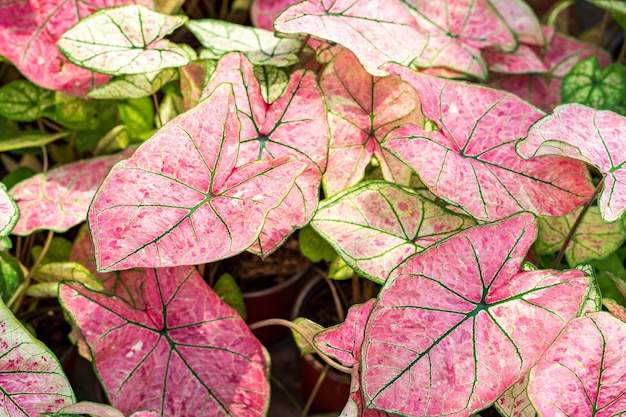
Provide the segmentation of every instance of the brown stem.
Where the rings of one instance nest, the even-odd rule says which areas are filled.
[[[272,325],[281,325],[291,329],[297,332],[318,354],[328,365],[342,372],[351,374],[352,369],[336,362],[317,349],[310,338],[294,323],[288,320],[276,318],[272,318],[255,322],[249,325],[249,329],[253,330]]]
[[[270,375],[271,380],[285,396],[293,405],[293,406],[301,412],[303,410],[298,402],[282,383],[274,376]]]
[[[160,113],[158,100],[156,94],[157,93],[153,94],[152,93],[152,97],[156,113],[158,122],[159,122],[159,127],[160,129],[163,125],[163,124]]]
[[[610,13],[607,9],[605,12],[601,23],[599,37],[598,41],[598,45],[602,45],[610,17]]]
[[[311,406],[328,372],[330,367],[326,364],[316,382],[301,414],[301,417],[306,417]]]
[[[622,44],[619,54],[617,58],[617,62],[622,63],[624,62],[624,58],[626,57],[626,39],[625,39]]]
[[[605,178],[604,175],[599,182],[594,192],[579,214],[571,228],[553,264],[552,268],[557,269],[564,255],[566,249],[573,237],[575,232],[582,221],[583,218],[586,213],[591,205],[598,195],[604,183]]]

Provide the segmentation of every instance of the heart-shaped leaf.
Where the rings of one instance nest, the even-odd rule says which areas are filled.
[[[365,402],[369,407],[399,414],[427,416],[448,415],[466,416],[489,405],[533,366],[569,320],[577,316],[590,288],[590,279],[581,271],[521,271],[520,266],[536,235],[535,217],[526,213],[464,231],[422,253],[413,256],[392,273],[378,296],[378,301],[368,318],[361,355],[361,381]]]
[[[83,19],[62,35],[57,45],[59,49],[72,63],[91,70],[112,75],[137,74],[148,73],[170,67],[177,67],[185,65],[195,58],[195,52],[188,46],[175,44],[162,38],[185,23],[189,18],[181,15],[172,16],[155,12],[143,6],[130,5],[120,7],[103,9]]]
[[[393,268],[410,256],[428,247],[453,234],[472,226],[476,223],[470,218],[453,213],[438,206],[414,191],[391,183],[373,181],[362,183],[334,196],[321,204],[311,223],[318,233],[325,237],[350,267],[376,282],[383,283]]]
[[[158,70],[157,71],[133,75],[125,75],[114,79],[105,84],[94,89],[87,94],[90,98],[109,99],[117,99],[140,98],[149,96],[157,92],[165,84],[178,78],[178,74],[176,69],[168,68],[162,71]]]
[[[307,165],[287,156],[277,159],[254,162],[235,168],[239,145],[240,126],[231,85],[224,84],[220,86],[202,103],[171,121],[139,148],[130,159],[114,166],[95,196],[89,211],[88,218],[96,252],[96,262],[101,272],[139,267],[156,267],[206,263],[235,255],[252,245],[259,236],[268,212],[281,203]]]
[[[388,61],[406,64],[421,54],[428,38],[418,28],[414,19],[399,0],[341,0],[330,2],[319,0],[309,0],[291,6],[275,19],[274,25],[277,31],[293,34],[307,34],[342,45],[352,51],[369,74],[377,76],[388,75],[378,67]]]
[[[278,247],[294,229],[308,223],[317,205],[321,174],[326,167],[326,163],[329,135],[325,105],[314,74],[309,71],[298,71],[293,73],[283,95],[269,106],[263,99],[258,81],[254,77],[252,65],[242,54],[234,53],[226,56],[221,60],[205,90],[205,94],[223,82],[232,83],[239,117],[242,127],[240,137],[241,144],[237,161],[238,166],[263,158],[279,158],[287,156],[294,157],[308,164],[307,170],[297,179],[294,187],[284,200],[281,205],[270,212],[258,241],[250,250],[263,256],[268,255]]]
[[[620,218],[626,209],[626,170],[623,166],[626,161],[626,149],[622,143],[623,133],[626,129],[626,118],[610,111],[598,111],[579,104],[566,104],[557,107],[552,114],[545,117],[531,127],[527,138],[517,144],[517,153],[526,158],[545,155],[560,155],[580,160],[596,166],[605,176],[604,184],[598,202],[602,219],[608,223]]]
[[[132,3],[139,3],[152,7],[152,0],[92,0],[88,2],[77,0],[63,0],[51,2],[40,0],[28,0],[30,1],[4,2],[0,7],[0,55],[8,59],[31,81],[46,88],[74,95],[82,95],[94,87],[107,81],[109,77],[75,66],[62,56],[56,45],[62,34],[78,21],[102,7],[109,7]]]
[[[600,68],[597,57],[592,56],[577,63],[568,73],[563,80],[561,93],[563,102],[568,103],[574,102],[598,109],[603,109],[612,110],[616,105],[620,104],[626,95],[626,72],[623,66],[618,63],[614,63],[603,69]]]
[[[20,212],[18,206],[8,192],[6,186],[2,183],[0,183],[0,236],[8,236],[18,221],[20,216]]]
[[[70,384],[62,369],[61,365],[53,353],[41,342],[34,338],[4,304],[0,301],[0,401],[2,405],[2,415],[14,417],[37,417],[46,412],[52,413],[76,401]]]
[[[489,65],[489,70],[503,74],[517,74],[544,73],[548,72],[548,68],[542,61],[538,55],[534,52],[532,48],[526,45],[520,45],[518,49],[513,53],[507,53],[500,51],[483,51],[482,54]]]
[[[626,237],[623,222],[606,223],[602,221],[598,207],[593,205],[585,214],[569,243],[565,253],[568,264],[573,267],[581,263],[603,258],[618,249]],[[573,225],[583,209],[579,208],[566,215],[557,217],[539,217],[539,236],[534,248],[537,255],[554,253],[560,250]]]
[[[259,28],[271,31],[274,31],[273,23],[275,18],[288,7],[294,4],[301,2],[301,0],[252,0],[250,11],[250,15],[253,25]]]
[[[534,406],[541,416],[581,415],[612,416],[623,414],[626,410],[626,389],[623,383],[623,377],[626,361],[624,350],[626,343],[626,324],[606,312],[599,312],[573,320],[568,324],[559,337],[547,351],[542,359],[530,372],[528,394]]]
[[[60,299],[85,337],[92,353],[94,365],[112,404],[126,415],[137,410],[155,410],[159,416],[185,415],[202,416],[231,415],[242,416],[264,416],[269,402],[268,361],[265,350],[236,312],[219,298],[202,279],[193,267],[150,269],[143,291],[146,309],[136,310],[118,298],[91,291],[76,283],[61,284]]]
[[[366,72],[352,53],[345,49],[332,61],[326,67],[319,82],[326,99],[331,136],[328,167],[324,175],[324,189],[327,196],[332,195],[355,184],[361,180],[372,157],[376,157],[380,164],[385,179],[405,185],[409,184],[411,171],[394,156],[380,146],[385,136],[391,129],[406,123],[423,125],[423,117],[419,109],[419,98],[412,86],[396,77],[375,77]]]
[[[77,162],[56,168],[46,173],[40,173],[17,184],[10,191],[11,195],[16,201],[21,211],[21,215],[13,231],[16,235],[27,235],[36,230],[44,229],[65,232],[70,228],[85,221],[89,205],[95,193],[113,164],[128,156],[129,152],[97,158]]]
[[[293,65],[299,60],[297,54],[303,42],[296,39],[278,38],[272,31],[240,25],[221,20],[209,19],[197,19],[186,22],[186,27],[191,31],[205,48],[199,56],[203,59],[218,59],[230,52],[242,52],[254,65],[270,65],[280,67]]]
[[[16,80],[4,85],[0,89],[0,114],[12,120],[21,121],[32,121],[41,116],[47,108],[55,104],[54,95],[53,91],[40,87],[26,80]]]
[[[546,45],[547,41],[545,33],[539,20],[529,5],[522,0],[488,0],[515,34],[520,42],[529,45],[533,45],[542,47]]]
[[[526,136],[529,127],[543,115],[539,110],[515,96],[502,91],[480,86],[422,75],[393,63],[386,68],[411,84],[420,94],[423,113],[441,129],[429,132],[419,127],[410,125],[396,129],[389,134],[383,146],[398,156],[416,171],[423,183],[437,196],[461,207],[477,219],[496,220],[521,211],[529,211],[542,215],[561,215],[569,212],[589,199],[593,191],[585,165],[576,161],[556,157],[526,161],[515,153],[515,142]]]
[[[561,102],[561,88],[562,80],[574,65],[581,60],[590,56],[596,56],[603,67],[609,65],[611,61],[611,55],[599,46],[579,41],[579,40],[556,32],[548,48],[541,57],[543,62],[550,72],[548,78],[544,75],[512,75],[505,76],[497,74],[490,78],[489,84],[502,88],[515,94],[547,112],[551,112],[553,108]]]
[[[511,52],[519,46],[514,33],[488,0],[460,1],[453,1],[447,0],[436,2],[425,0],[402,0],[412,14],[420,28],[428,33],[428,43],[422,54],[411,63],[420,67],[445,67],[486,81],[488,73],[487,64],[481,53],[482,48],[491,48]]]

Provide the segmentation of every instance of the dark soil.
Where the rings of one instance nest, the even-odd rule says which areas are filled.
[[[229,273],[235,278],[242,292],[251,292],[268,288],[285,281],[308,266],[310,262],[300,252],[298,242],[295,237],[291,237],[275,252],[263,259],[256,255],[248,252],[244,252],[234,257],[212,264],[207,265],[206,277],[216,279],[224,273]]]

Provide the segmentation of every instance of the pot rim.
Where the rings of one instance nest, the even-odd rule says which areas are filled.
[[[270,294],[278,292],[285,288],[290,286],[301,279],[309,270],[311,266],[311,262],[309,260],[305,265],[302,270],[294,274],[286,280],[278,284],[265,289],[245,292],[242,292],[242,298],[247,299],[262,297],[266,296]]]

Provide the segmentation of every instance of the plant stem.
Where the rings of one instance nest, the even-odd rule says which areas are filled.
[[[604,183],[605,177],[603,176],[596,187],[593,194],[585,205],[576,219],[569,232],[553,264],[553,269],[557,269],[564,255],[566,249],[573,237],[584,216],[588,210],[591,205],[598,195]]]
[[[302,409],[301,417],[306,417],[311,406],[326,376],[330,368],[328,364],[326,364],[322,372],[318,378],[307,401],[303,410]]]
[[[280,381],[275,377],[272,375],[270,375],[270,379],[287,398],[294,406],[300,412],[303,410],[297,400],[293,397]]]
[[[623,63],[626,56],[626,38],[623,42],[618,56],[616,62],[621,63]]]
[[[559,14],[564,10],[576,3],[575,2],[575,0],[567,0],[559,3],[551,9],[549,13],[549,17],[547,21],[547,25],[551,27],[554,27]]]
[[[345,319],[345,315],[341,301],[341,300],[337,292],[337,290],[332,281],[325,272],[318,268],[315,268],[318,272],[325,280],[329,286],[337,312],[338,320],[339,322],[343,322]]]
[[[253,330],[272,325],[281,325],[291,329],[297,332],[318,354],[326,363],[335,369],[350,375],[352,371],[351,367],[347,367],[336,362],[317,349],[310,338],[294,323],[288,320],[276,318],[272,318],[256,322],[249,325],[249,329]]]
[[[19,310],[27,288],[28,288],[30,281],[34,272],[42,261],[45,255],[49,249],[51,245],[54,234],[54,231],[50,230],[49,229],[47,237],[41,252],[31,267],[22,284],[18,288],[11,298],[7,303],[7,307],[11,308],[12,312],[15,314]]]
[[[610,16],[610,12],[607,9],[605,12],[601,23],[599,37],[598,41],[598,45],[602,46],[606,30],[609,20]]]
[[[154,105],[157,118],[157,119],[159,123],[159,127],[160,129],[163,125],[162,119],[160,113],[159,105],[157,97],[155,92],[155,94],[152,94],[152,97]]]

